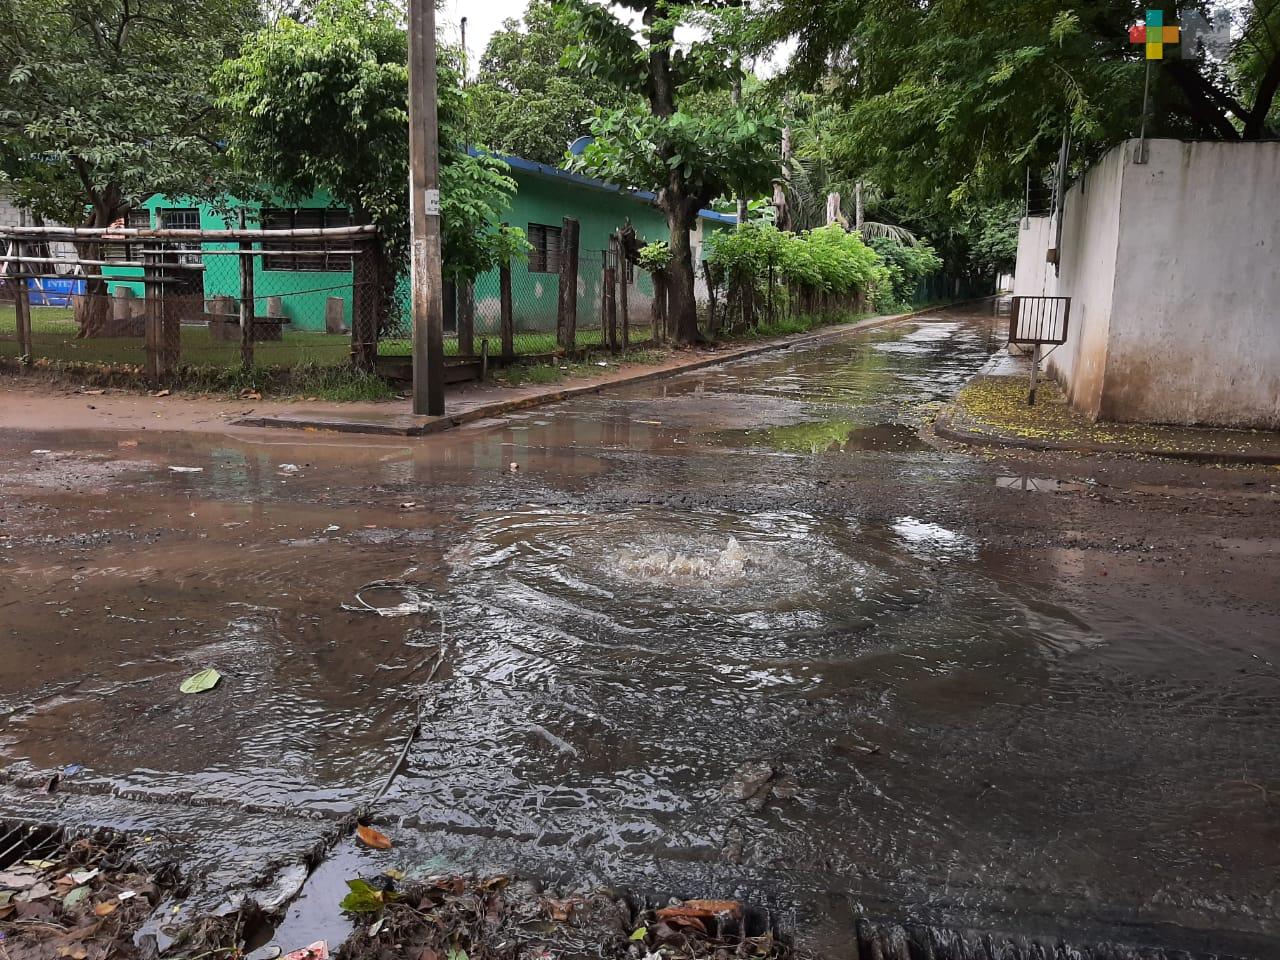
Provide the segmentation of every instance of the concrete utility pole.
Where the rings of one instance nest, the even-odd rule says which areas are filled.
[[[435,22],[434,0],[409,0],[409,75],[411,262],[413,342],[413,413],[436,416],[444,415],[443,315]]]

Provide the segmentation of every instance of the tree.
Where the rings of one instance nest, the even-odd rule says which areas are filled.
[[[492,36],[481,59],[476,80],[468,89],[468,135],[472,142],[495,151],[553,165],[563,164],[568,144],[589,131],[590,122],[597,112],[616,110],[637,97],[600,77],[568,75],[560,65],[565,49],[577,43],[576,34],[560,21],[549,0],[531,0],[522,20],[510,19]]]
[[[286,17],[246,39],[236,58],[224,63],[218,74],[219,103],[228,113],[231,156],[267,187],[297,200],[325,190],[339,203],[349,207],[356,222],[379,226],[378,281],[384,293],[380,309],[388,307],[388,293],[405,261],[408,245],[408,92],[407,39],[400,9],[385,0],[315,0],[305,20]],[[501,217],[516,186],[498,160],[468,154],[463,145],[464,104],[456,64],[447,51],[438,68],[442,225],[445,277],[464,281],[493,266],[521,238],[520,232],[500,228]]]
[[[578,37],[578,44],[565,58],[584,74],[643,93],[643,105],[623,107],[597,116],[591,126],[595,139],[580,159],[581,169],[622,185],[658,188],[658,201],[669,227],[671,260],[667,270],[668,314],[679,342],[694,342],[698,337],[692,254],[689,235],[699,210],[722,195],[751,196],[765,191],[776,173],[779,128],[775,118],[717,98],[699,96],[711,90],[727,90],[738,70],[743,21],[739,10],[724,2],[677,3],[666,0],[624,0],[620,5],[640,16],[636,31],[605,7],[583,0],[557,0],[557,8]],[[676,29],[692,27],[703,39],[677,44]]]
[[[0,174],[18,202],[41,217],[89,227],[106,228],[153,193],[216,194],[226,172],[219,145],[220,132],[209,80],[218,63],[258,21],[255,0],[101,0],[91,3],[69,3],[58,0],[0,0],[0,73],[7,79],[0,87]],[[76,309],[80,336],[95,335],[105,326],[108,315],[104,281],[91,279]],[[100,243],[77,244],[80,258],[103,259]]]
[[[1051,165],[1065,129],[1081,146],[1084,160],[1139,132],[1145,65],[1142,48],[1130,43],[1128,28],[1142,19],[1146,3],[1132,0],[939,0],[925,4],[912,0],[783,0],[773,19],[775,36],[796,35],[800,38],[791,81],[804,90],[819,85],[845,107],[832,121],[828,144],[834,156],[917,205],[982,196],[993,198],[1018,193],[1026,167],[1040,170]],[[1273,131],[1277,87],[1280,83],[1280,0],[1250,0],[1236,5],[1238,37],[1220,57],[1189,39],[1186,57],[1163,60],[1153,72],[1149,135],[1220,139],[1257,139]]]

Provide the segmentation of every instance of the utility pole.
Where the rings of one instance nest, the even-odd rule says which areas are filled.
[[[420,415],[442,416],[444,412],[443,316],[437,93],[434,0],[409,0],[409,110],[411,266],[413,341],[413,413]]]

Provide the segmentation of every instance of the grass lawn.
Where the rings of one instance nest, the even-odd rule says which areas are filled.
[[[517,331],[514,336],[513,345],[517,355],[542,355],[556,353],[556,334],[554,330],[545,332]],[[410,356],[412,352],[412,340],[405,337],[379,340],[379,356]],[[577,330],[576,343],[578,347],[604,346],[604,333],[600,328]],[[477,333],[474,338],[476,350],[479,351],[481,341],[487,339],[489,343],[489,356],[495,356],[501,353],[501,335],[486,332],[482,334]],[[446,356],[458,356],[458,341],[455,334],[446,334],[444,342],[444,352]],[[648,327],[640,339],[648,339]]]
[[[144,342],[141,337],[127,337],[75,339],[78,328],[70,308],[32,307],[32,340],[34,357],[49,360],[111,365],[122,364],[142,365],[145,361]],[[343,364],[350,356],[350,336],[313,332],[293,331],[286,328],[281,341],[258,342],[255,346],[255,362],[262,366],[291,366],[305,363],[331,365]],[[240,345],[238,341],[213,341],[207,326],[183,325],[180,329],[180,363],[198,366],[230,367],[240,364]],[[0,355],[17,355],[16,314],[12,305],[0,305]]]

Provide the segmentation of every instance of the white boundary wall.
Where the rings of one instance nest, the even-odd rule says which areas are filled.
[[[1020,236],[1015,295],[1072,296],[1071,338],[1049,357],[1048,365],[1078,408],[1100,419],[1280,428],[1280,143],[1190,143],[1150,140],[1147,164],[1133,164],[1136,140],[1113,149],[1067,192],[1058,275],[1044,257],[1054,240],[1055,224],[1047,218],[1034,218]]]

